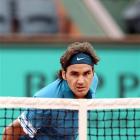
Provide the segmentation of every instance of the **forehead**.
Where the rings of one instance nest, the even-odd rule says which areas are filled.
[[[87,64],[73,64],[75,65],[71,65],[67,67],[67,72],[71,72],[72,71],[81,73],[80,72],[92,71],[90,70],[92,70],[92,66],[91,66]]]

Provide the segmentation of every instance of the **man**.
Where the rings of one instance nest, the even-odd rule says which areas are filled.
[[[98,81],[97,75],[94,71],[94,66],[99,60],[95,53],[91,44],[86,42],[82,43],[78,42],[77,42],[70,44],[70,45],[66,51],[62,56],[60,59],[60,61],[62,68],[59,72],[58,76],[59,78],[55,81],[42,89],[35,94],[34,97],[49,98],[73,98],[78,99],[85,98],[90,99],[95,97],[95,93]],[[27,140],[71,140],[76,139],[77,135],[77,130],[78,122],[74,123],[70,121],[67,123],[64,122],[63,119],[58,120],[58,122],[55,120],[57,111],[56,110],[52,111],[48,110],[36,110],[32,109],[24,112],[22,114],[18,119],[13,122],[11,126],[8,126],[5,130],[3,137],[3,140],[22,140],[20,139]],[[77,113],[72,111],[68,112],[67,111],[67,115],[63,114],[66,112],[63,109],[58,116],[60,115],[60,118],[63,118],[64,116],[68,119],[66,120],[72,120],[72,117],[77,120],[78,119],[77,114]],[[71,125],[73,124],[76,128],[72,129]],[[38,121],[37,118],[42,118]],[[49,121],[46,119],[50,117]]]

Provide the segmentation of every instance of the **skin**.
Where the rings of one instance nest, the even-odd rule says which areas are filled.
[[[12,124],[5,128],[4,133],[2,139],[3,140],[19,140],[20,136],[23,135],[21,136],[25,135],[25,134],[19,122],[17,121],[19,120],[15,120]]]
[[[91,84],[93,78],[93,74],[94,74],[92,66],[85,64],[76,64],[68,66],[66,71],[63,70],[62,72],[62,76],[64,80],[66,80],[70,88],[73,92],[75,96],[75,98],[85,98],[85,97],[87,94]]]

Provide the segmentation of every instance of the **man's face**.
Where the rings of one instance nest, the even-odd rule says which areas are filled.
[[[63,79],[67,80],[67,82],[70,88],[74,94],[76,98],[84,98],[87,94],[91,84],[93,77],[93,71],[92,66],[85,64],[76,64],[68,66],[67,71],[63,71],[62,73]]]

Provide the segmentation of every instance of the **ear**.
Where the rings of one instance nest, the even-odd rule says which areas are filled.
[[[65,81],[66,79],[66,71],[62,70],[62,77]]]

